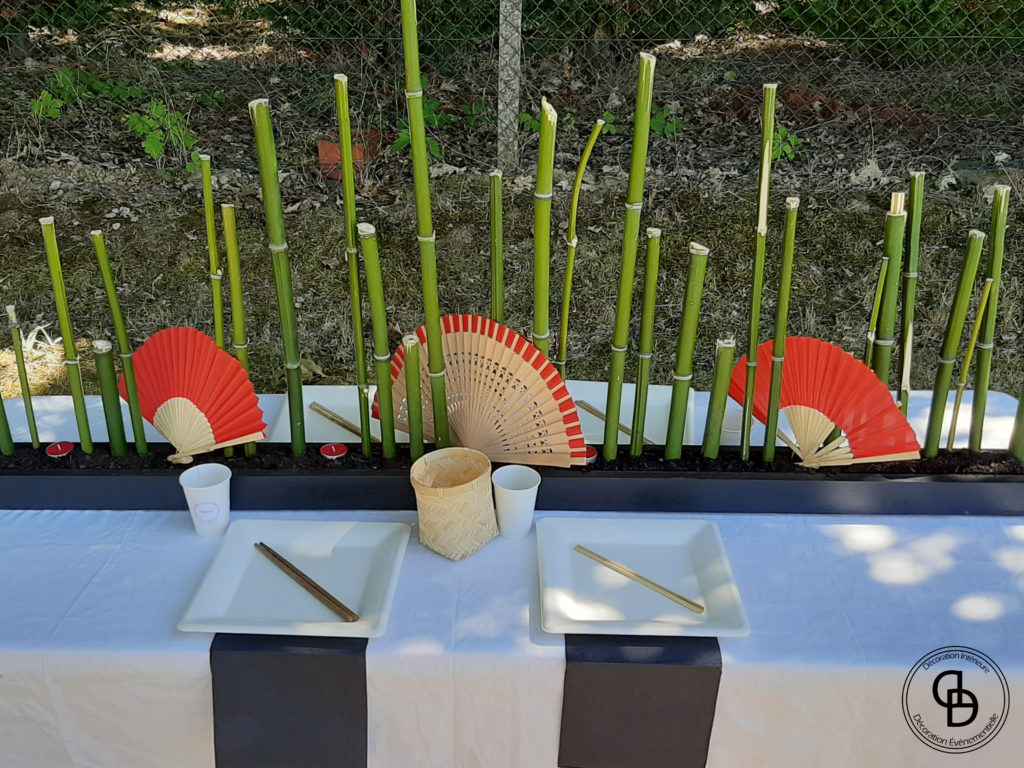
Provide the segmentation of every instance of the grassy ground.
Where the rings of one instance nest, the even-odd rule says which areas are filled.
[[[801,139],[798,158],[777,163],[773,184],[770,253],[761,338],[771,336],[784,197],[802,196],[790,333],[824,337],[859,355],[869,314],[889,193],[906,187],[905,172],[918,167],[929,169],[912,386],[929,388],[968,229],[989,227],[986,194],[997,180],[1015,185],[992,386],[1016,394],[1024,384],[1020,307],[1024,295],[1016,225],[1023,126],[1000,78],[992,88],[960,94],[954,84],[919,71],[920,89],[898,99],[889,80],[855,62],[829,64],[831,54],[807,50],[796,70],[772,53],[731,51],[696,60],[681,50],[661,53],[656,100],[682,116],[683,130],[652,138],[643,224],[664,229],[652,382],[669,383],[685,282],[688,241],[703,242],[712,250],[698,335],[695,385],[708,388],[716,339],[734,335],[745,353],[753,238],[759,87],[762,79],[780,79],[780,122]],[[123,105],[96,102],[51,121],[33,118],[27,104],[66,60],[0,67],[0,116],[8,159],[0,161],[0,304],[16,303],[26,335],[41,327],[30,345],[30,373],[36,393],[66,392],[54,307],[37,218],[55,215],[77,344],[113,333],[87,233],[104,229],[130,334],[136,345],[162,327],[185,324],[211,330],[206,244],[198,180],[177,170],[182,160],[170,156],[162,174],[125,126]],[[283,389],[276,307],[245,101],[270,96],[278,135],[300,341],[309,379],[331,384],[355,381],[339,185],[319,177],[314,148],[316,139],[332,137],[331,68],[365,73],[358,59],[259,70],[212,64],[197,65],[108,59],[93,66],[101,77],[129,76],[151,95],[186,113],[202,148],[214,154],[218,201],[237,204],[254,383],[260,392]],[[527,84],[526,100],[551,94],[564,117],[556,161],[551,318],[558,318],[569,188],[579,149],[593,118],[611,109],[621,130],[600,140],[583,191],[569,342],[569,376],[596,379],[606,377],[617,277],[629,148],[631,62],[584,85],[563,61],[540,62]],[[432,184],[443,312],[486,312],[489,305],[487,183],[494,127],[462,120],[436,134],[446,153]],[[380,233],[392,344],[423,321],[408,160],[385,150],[364,168],[360,182],[360,219],[374,223]],[[524,172],[505,179],[506,319],[518,332],[529,332],[532,302],[532,138],[524,133]],[[393,140],[400,104],[389,100],[390,86],[353,76],[358,124],[382,130],[385,147]],[[432,79],[451,112],[490,97],[488,71]],[[11,353],[0,341],[0,393],[18,395]],[[203,93],[224,95],[214,108],[201,104]],[[88,388],[96,388],[86,365]]]

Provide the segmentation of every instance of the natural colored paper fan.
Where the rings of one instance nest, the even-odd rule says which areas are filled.
[[[920,446],[913,430],[899,409],[887,387],[870,368],[837,346],[814,338],[787,337],[780,392],[780,413],[784,411],[793,433],[792,438],[779,429],[778,434],[801,459],[804,466],[817,467],[859,463],[918,459],[920,455]],[[766,422],[771,376],[772,340],[760,345],[758,351],[759,363],[756,370],[753,415],[762,423]],[[729,395],[740,404],[744,400],[747,356],[742,356],[732,372]],[[830,442],[825,443],[836,426],[844,433]]]
[[[442,318],[442,340],[446,371],[449,424],[454,444],[477,449],[494,461],[565,467],[586,464],[586,448],[576,407],[563,381],[547,357],[514,331],[485,317],[470,315],[452,315]],[[396,427],[408,431],[408,415],[403,348],[399,347],[392,360],[391,368]],[[420,357],[420,376],[422,385],[424,438],[429,441],[434,439],[430,381],[425,327],[416,331],[424,350]],[[374,402],[374,415],[379,418],[379,405]]]
[[[168,460],[177,463],[191,463],[193,455],[265,438],[265,424],[253,386],[241,364],[206,335],[192,328],[177,327],[163,330],[150,337],[132,356],[141,413],[177,450]],[[127,398],[123,373],[118,384],[122,398]]]

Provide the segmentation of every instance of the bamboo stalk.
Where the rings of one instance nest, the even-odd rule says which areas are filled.
[[[0,397],[0,455],[12,455],[14,452],[14,443],[2,397]]]
[[[587,164],[597,139],[606,123],[603,119],[598,119],[583,150],[576,174],[571,198],[567,237],[567,254],[566,269],[564,278],[560,314],[559,339],[557,349],[558,359],[553,363],[564,380],[566,373],[568,324],[571,301],[573,273],[578,242],[576,225],[580,193]]]
[[[986,307],[991,297],[991,292],[994,282],[993,278],[986,278],[979,303],[976,317],[972,329],[960,376],[957,382],[956,393],[947,443],[947,450],[953,451],[954,446],[957,422],[964,392],[969,375],[970,368],[978,338],[984,318]]]
[[[950,386],[954,364],[969,306],[972,289],[985,237],[984,233],[977,230],[971,230],[968,235],[967,253],[961,271],[957,289],[949,317],[935,380],[923,454],[927,458],[935,457],[938,452],[944,414]]]
[[[540,115],[540,132],[536,179],[534,211],[534,304],[532,342],[543,354],[548,355],[550,350],[549,308],[550,302],[550,242],[555,134],[557,126],[557,113],[546,99],[542,99]]]
[[[433,229],[430,198],[428,159],[423,111],[423,95],[420,71],[415,0],[401,0],[401,17],[406,78],[406,98],[408,109],[417,221],[417,238],[419,245],[428,353],[428,368],[430,375],[435,441],[437,448],[448,447],[451,442],[447,408],[447,399],[438,289],[436,257],[436,234]]]
[[[291,283],[291,275],[278,176],[276,152],[268,99],[258,99],[249,103],[249,111],[253,125],[260,172],[269,249],[272,260],[280,319],[289,410],[292,453],[296,456],[304,456],[306,451],[299,348]]]
[[[127,334],[124,320],[116,289],[102,232],[98,230],[93,230],[91,236],[109,307],[117,341],[121,363],[136,453],[141,456],[148,454],[148,446],[144,432],[144,424],[139,402],[132,358],[132,350]]]
[[[992,281],[992,288],[985,311],[976,364],[969,443],[969,450],[978,452],[981,448],[994,345],[994,341],[1008,211],[1010,187],[1006,185],[995,185],[993,196],[993,206],[989,238],[989,257],[985,276]]]
[[[361,430],[359,425],[352,422],[326,407],[320,403],[313,401],[309,406],[310,410],[354,435],[361,438]],[[381,441],[371,435],[371,442],[381,443]]]
[[[863,357],[865,365],[871,368],[878,320],[888,270],[889,258],[888,254],[884,253],[880,264],[869,323]]]
[[[641,456],[646,414],[647,398],[654,338],[654,318],[658,276],[661,230],[653,227],[646,230],[647,238],[641,320],[641,331],[638,352],[638,369],[636,378],[630,447],[630,456]]]
[[[650,117],[653,100],[653,80],[656,61],[654,56],[645,52],[640,57],[631,160],[625,207],[625,216],[620,265],[620,269],[607,396],[603,449],[604,460],[613,460],[617,452],[617,429],[621,405],[621,392],[624,373],[637,253],[650,127]]]
[[[211,157],[207,154],[199,154],[200,160],[205,221],[209,256],[209,263],[214,321],[214,338],[218,347],[225,350],[225,339],[222,288],[222,272],[220,268],[216,230],[211,170]]]
[[[872,367],[879,378],[888,388],[892,353],[895,342],[895,331],[900,278],[902,267],[904,240],[907,218],[904,193],[893,193],[891,197],[891,206],[886,218],[883,248],[886,254],[888,266],[885,278],[876,334],[872,344]]]
[[[237,237],[235,205],[229,204],[221,204],[221,215],[224,234],[226,258],[229,281],[229,296],[231,309],[232,331],[232,348],[243,369],[248,373],[250,369],[247,334],[244,314],[239,249]],[[244,454],[249,457],[255,456],[257,452],[256,442],[251,442],[244,445]]]
[[[404,370],[407,398],[407,406],[410,446],[410,454],[413,461],[421,457],[424,451],[422,400],[420,380],[420,371],[419,338],[414,334],[407,334],[402,340],[404,351]]]
[[[375,227],[367,223],[359,223],[357,228],[362,247],[371,313],[374,344],[374,358],[377,381],[383,457],[388,459],[396,457],[396,445],[392,386],[390,366],[391,360],[381,268]]]
[[[33,448],[39,449],[40,445],[35,417],[32,405],[32,396],[28,378],[22,343],[22,337],[14,305],[7,305],[6,309],[8,316],[12,338],[12,343],[19,377],[20,389],[28,427]]]
[[[499,323],[504,323],[504,278],[502,174],[501,170],[493,170],[490,175],[490,206],[491,284],[491,319]]]
[[[81,447],[84,453],[89,454],[93,453],[93,444],[87,416],[82,377],[70,317],[66,291],[56,237],[53,217],[42,217],[40,221],[56,305],[65,354],[65,365],[67,369]]]
[[[121,412],[116,373],[114,367],[112,345],[108,340],[93,340],[92,347],[100,389],[101,397],[111,454],[115,456],[126,456],[128,452]]]
[[[680,459],[693,370],[692,366],[709,249],[692,241],[689,246],[690,262],[684,298],[684,305],[678,339],[664,454],[666,460]]]
[[[775,334],[772,348],[771,377],[763,453],[763,462],[773,462],[775,454],[777,426],[788,323],[788,314],[790,301],[792,272],[795,248],[795,236],[798,210],[800,201],[799,197],[788,197],[786,201],[786,213],[782,259],[780,270],[778,302],[776,311]]]
[[[743,406],[741,433],[741,458],[748,461],[750,452],[750,432],[752,427],[754,386],[756,372],[767,235],[767,224],[773,140],[774,136],[777,84],[765,84],[763,88],[763,103],[761,147],[759,177],[757,226],[755,244],[755,257],[752,274],[751,309],[750,313],[745,396]]]
[[[904,275],[901,327],[900,377],[899,406],[902,413],[907,414],[909,400],[913,337],[913,325],[916,301],[920,247],[920,235],[923,204],[925,173],[920,171],[910,173],[909,212],[905,250],[907,265]]]
[[[363,329],[358,260],[357,216],[350,108],[347,75],[335,73],[334,78],[337,117],[339,122],[339,142],[342,166],[345,238],[345,257],[349,278],[349,290],[355,353],[355,362],[362,452],[366,456],[371,456],[371,425],[369,400],[366,394],[368,387],[367,364]]]
[[[702,456],[711,459],[716,459],[719,453],[723,421],[727,402],[735,348],[735,339],[717,340],[713,380],[709,398],[709,403],[702,444]]]

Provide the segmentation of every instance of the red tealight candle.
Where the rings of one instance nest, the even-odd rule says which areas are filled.
[[[585,456],[587,464],[592,464],[596,462],[598,455],[597,449],[593,446],[586,446]]]
[[[70,442],[56,442],[49,445],[45,450],[46,454],[50,457],[57,458],[63,457],[69,454],[74,449],[74,444]]]
[[[346,445],[341,443],[324,444],[320,449],[321,456],[330,460],[335,460],[345,456],[348,450]]]

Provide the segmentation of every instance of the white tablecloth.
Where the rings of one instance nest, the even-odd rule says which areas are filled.
[[[1010,707],[1010,720],[992,743],[973,753],[944,758],[915,739],[902,718],[901,691],[905,675],[920,656],[943,645],[969,645],[993,657],[1007,676],[1012,699],[1024,695],[1024,527],[1022,519],[716,515],[753,629],[749,638],[722,639],[723,671],[708,765],[714,768],[859,766],[1005,766],[1018,765],[1024,746],[1020,705]],[[195,536],[186,513],[74,511],[52,512],[5,511],[0,513],[0,761],[3,768],[64,766],[202,768],[213,766],[213,733],[208,652],[211,635],[180,633],[174,627],[219,545]],[[564,658],[563,639],[539,631],[535,541],[496,540],[462,563],[451,563],[410,541],[386,637],[371,641],[366,651],[370,766],[553,768],[556,762]],[[313,519],[413,519],[401,513],[289,513]]]

